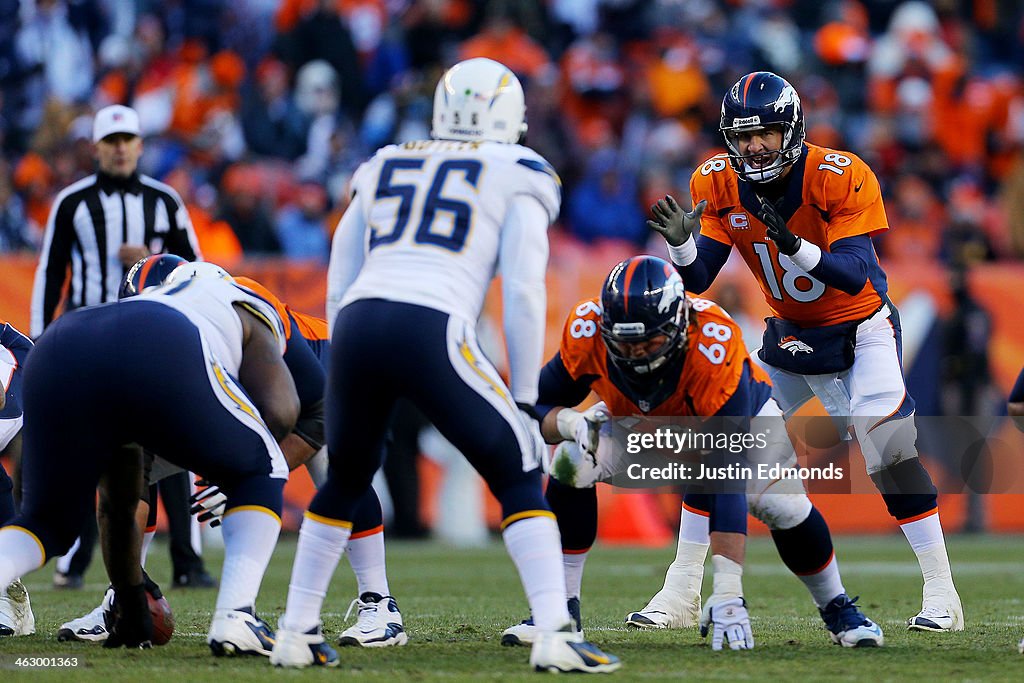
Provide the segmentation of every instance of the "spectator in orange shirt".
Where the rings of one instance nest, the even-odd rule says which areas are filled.
[[[462,43],[459,52],[459,60],[481,57],[499,60],[519,76],[528,79],[536,78],[542,71],[550,66],[550,60],[547,54],[521,27],[512,9],[501,5],[493,5],[481,31],[475,36]]]

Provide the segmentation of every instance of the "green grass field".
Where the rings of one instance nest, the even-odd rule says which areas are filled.
[[[589,638],[624,660],[618,678],[652,680],[698,678],[705,680],[1024,680],[1024,659],[1015,648],[1024,630],[1024,537],[951,537],[950,553],[968,623],[966,632],[950,634],[908,633],[901,624],[920,607],[920,577],[916,562],[901,536],[883,538],[837,538],[836,544],[848,592],[860,596],[863,609],[886,630],[885,649],[845,650],[830,643],[802,585],[785,571],[766,538],[751,539],[745,584],[757,645],[753,652],[712,652],[695,630],[648,632],[627,631],[621,620],[628,611],[640,608],[659,587],[673,550],[598,548],[589,557],[583,592],[584,626]],[[214,592],[167,590],[177,618],[177,632],[170,645],[148,651],[105,650],[95,645],[56,642],[58,624],[95,607],[105,586],[101,567],[93,566],[84,591],[56,591],[50,587],[51,566],[27,578],[37,621],[37,636],[0,641],[0,670],[17,672],[16,655],[77,657],[80,665],[73,671],[52,668],[21,673],[39,679],[174,681],[353,679],[358,681],[516,679],[537,680],[527,666],[528,650],[499,646],[501,629],[527,615],[517,576],[499,543],[482,550],[455,550],[431,543],[396,543],[389,545],[389,576],[410,636],[409,646],[372,651],[340,650],[342,662],[337,670],[274,671],[263,658],[213,659],[204,643]],[[263,585],[258,610],[274,625],[284,606],[295,537],[283,538]],[[342,562],[325,606],[325,630],[334,637],[345,627],[343,616],[356,587],[349,568]],[[158,543],[151,553],[151,572],[157,581],[168,581],[167,549]],[[217,569],[216,553],[210,552],[210,569]]]

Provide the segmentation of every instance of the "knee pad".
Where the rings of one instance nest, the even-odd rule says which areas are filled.
[[[872,475],[895,464],[917,457],[918,453],[916,447],[917,431],[913,413],[902,414],[902,405],[894,414],[886,418],[870,417],[857,417],[853,418],[856,431],[865,459],[868,474]],[[906,399],[912,404],[908,394]]]
[[[871,475],[872,480],[881,494],[890,514],[901,523],[929,512],[937,507],[937,491],[930,476],[916,457],[891,466]]]
[[[563,551],[584,551],[589,549],[596,539],[598,515],[596,488],[577,489],[566,485],[554,479],[549,479],[545,497],[552,511],[556,516],[561,537]]]
[[[748,505],[750,514],[765,524],[771,530],[786,530],[797,526],[807,519],[813,507],[807,495],[802,493],[768,493],[756,497],[748,496]]]

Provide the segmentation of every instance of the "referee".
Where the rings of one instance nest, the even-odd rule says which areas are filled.
[[[94,118],[92,135],[98,172],[66,187],[56,198],[49,214],[33,290],[30,331],[35,340],[55,318],[62,297],[64,311],[116,300],[124,273],[137,261],[153,253],[172,253],[191,261],[200,258],[197,242],[186,208],[174,188],[139,173],[137,167],[143,148],[139,115],[133,108],[115,104],[99,110]],[[164,494],[165,509],[174,520],[171,547],[176,585],[214,585],[192,546],[189,531],[187,474],[180,473],[173,495]],[[94,516],[86,520],[73,552],[58,561],[54,582],[57,587],[78,588],[91,559],[97,533]]]
[[[93,122],[93,139],[98,166],[98,172],[68,186],[55,199],[48,219],[34,284],[31,317],[31,337],[36,339],[54,319],[70,270],[70,283],[64,305],[65,311],[115,300],[125,271],[138,260],[154,253],[170,252],[191,261],[200,257],[196,240],[184,203],[172,188],[138,172],[137,165],[143,150],[139,117],[135,110],[120,104],[100,109]]]

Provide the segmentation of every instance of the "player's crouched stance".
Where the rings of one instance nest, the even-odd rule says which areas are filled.
[[[635,257],[615,266],[604,285],[601,300],[586,300],[576,307],[567,321],[560,349],[541,373],[539,406],[552,406],[544,422],[544,436],[558,444],[546,467],[551,475],[546,498],[560,520],[569,600],[579,614],[579,593],[584,559],[597,534],[595,484],[626,472],[631,462],[599,415],[664,417],[714,415],[727,423],[751,414],[750,433],[764,436],[763,446],[747,450],[748,464],[793,466],[797,463],[766,373],[750,361],[739,329],[726,312],[711,301],[686,296],[679,276],[661,258]],[[662,588],[646,607],[627,616],[626,623],[637,628],[685,628],[700,625],[703,634],[721,628],[733,648],[747,610],[739,610],[741,566],[727,562],[715,552],[715,532],[740,530],[725,519],[727,496],[688,493],[684,498],[678,548]],[[862,614],[843,587],[826,522],[810,501],[798,479],[772,481],[754,479],[747,488],[748,512],[768,525],[784,564],[804,582],[834,643],[849,647],[880,647],[884,641],[881,629]],[[710,537],[715,572],[713,593],[702,611],[700,592]],[[504,635],[511,645],[530,639],[528,622],[507,629]],[[572,409],[592,391],[603,401],[583,412]]]

